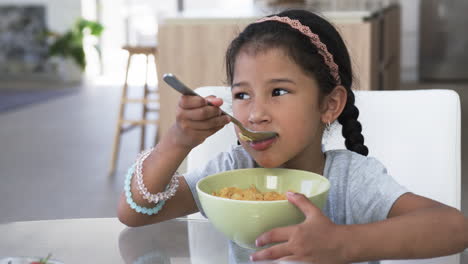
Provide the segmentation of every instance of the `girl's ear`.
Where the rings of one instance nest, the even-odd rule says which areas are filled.
[[[346,104],[347,100],[347,89],[340,85],[335,87],[332,92],[325,97],[323,102],[322,107],[321,121],[325,124],[334,122],[339,116],[342,112]]]

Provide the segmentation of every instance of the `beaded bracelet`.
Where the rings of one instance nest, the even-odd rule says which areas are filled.
[[[143,172],[142,172],[144,160],[150,155],[154,148],[150,149],[142,152],[138,158],[135,164],[136,168],[136,177],[137,185],[139,192],[145,200],[156,203],[167,200],[174,196],[179,185],[179,181],[178,178],[179,174],[177,173],[174,174],[170,182],[166,187],[165,192],[160,192],[156,194],[151,194],[146,187],[143,182]]]
[[[149,215],[157,214],[161,209],[165,203],[165,201],[164,200],[159,202],[156,206],[152,208],[142,207],[138,205],[134,202],[132,198],[131,187],[131,180],[135,170],[135,163],[133,166],[129,168],[125,181],[124,187],[126,198],[126,200],[130,207],[136,211],[136,212]]]

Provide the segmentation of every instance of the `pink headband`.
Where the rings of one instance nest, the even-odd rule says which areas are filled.
[[[319,54],[323,57],[325,63],[329,68],[331,74],[339,86],[341,83],[340,77],[338,71],[338,65],[333,61],[333,56],[327,49],[326,45],[320,41],[319,35],[313,33],[308,26],[302,25],[299,20],[295,20],[288,17],[270,16],[272,17],[265,17],[258,20],[253,23],[259,23],[267,21],[275,21],[287,24],[293,28],[299,31],[303,34],[309,37],[312,44],[316,46]]]

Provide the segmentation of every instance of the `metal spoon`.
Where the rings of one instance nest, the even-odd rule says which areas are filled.
[[[238,126],[241,131],[240,138],[246,141],[260,141],[272,138],[278,136],[277,132],[265,131],[253,131],[248,129],[243,126],[241,122],[229,114],[222,110],[221,110],[223,114],[229,116],[234,124]],[[172,87],[179,92],[184,95],[201,96],[191,89],[185,85],[172,74],[168,73],[163,75],[163,80]],[[210,103],[207,104],[211,105]]]

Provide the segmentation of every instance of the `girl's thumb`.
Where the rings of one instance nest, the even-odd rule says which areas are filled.
[[[320,209],[311,202],[307,197],[302,194],[293,192],[287,192],[286,195],[289,201],[302,211],[306,217],[313,217]]]

